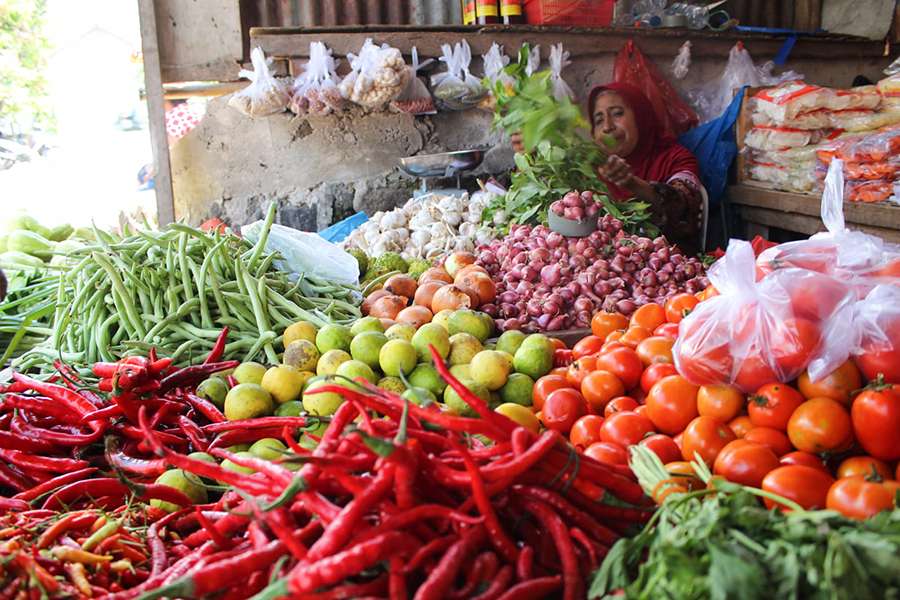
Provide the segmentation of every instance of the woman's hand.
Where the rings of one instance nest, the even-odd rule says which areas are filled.
[[[610,154],[605,163],[597,168],[597,173],[601,178],[622,188],[630,189],[634,184],[636,179],[629,164],[625,160],[618,156]]]
[[[511,142],[513,150],[517,153],[525,153],[525,148],[522,139],[521,133],[517,132],[511,135]]]

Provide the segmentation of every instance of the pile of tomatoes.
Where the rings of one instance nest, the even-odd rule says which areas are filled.
[[[673,475],[683,477],[685,487],[701,485],[688,461],[699,457],[718,475],[735,482],[767,490],[793,500],[805,508],[833,508],[851,517],[865,518],[894,506],[900,473],[900,385],[884,384],[880,377],[867,382],[855,361],[848,361],[820,381],[812,382],[806,370],[791,384],[765,380],[750,395],[729,384],[694,385],[677,372],[672,355],[681,319],[701,301],[686,293],[672,298],[664,306],[649,304],[641,307],[629,318],[619,314],[600,312],[592,320],[592,334],[572,347],[572,362],[537,380],[532,400],[543,426],[565,433],[576,448],[599,461],[626,466],[629,446],[640,444],[655,452]]]

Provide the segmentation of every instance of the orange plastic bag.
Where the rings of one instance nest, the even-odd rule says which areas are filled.
[[[617,82],[630,84],[641,90],[650,101],[664,129],[665,134],[676,137],[696,126],[699,122],[698,116],[686,102],[680,98],[677,92],[652,61],[648,60],[634,44],[633,40],[628,40],[615,59],[613,80]]]

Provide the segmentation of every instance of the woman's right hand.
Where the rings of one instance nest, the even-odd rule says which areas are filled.
[[[517,132],[511,135],[511,142],[513,150],[517,153],[525,153],[525,148],[522,139],[521,133]]]

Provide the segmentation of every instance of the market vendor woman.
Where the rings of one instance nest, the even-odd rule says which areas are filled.
[[[702,208],[701,187],[698,162],[688,150],[664,134],[651,104],[640,90],[626,84],[612,83],[595,87],[590,93],[588,107],[593,136],[597,143],[604,145],[610,155],[607,161],[597,169],[599,176],[607,183],[614,200],[634,198],[648,203],[651,208],[651,221],[660,228],[669,240],[679,245],[683,251],[694,254],[699,250],[700,221]],[[523,151],[520,136],[514,135],[513,146],[516,151]],[[603,140],[610,138],[614,139],[614,146],[608,149]]]

